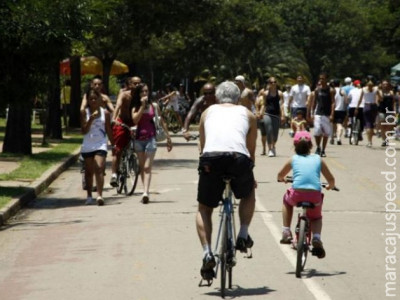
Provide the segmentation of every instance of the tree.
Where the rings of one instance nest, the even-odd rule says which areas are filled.
[[[3,152],[31,154],[32,150],[31,143],[31,117],[32,100],[39,94],[45,94],[53,109],[49,115],[53,114],[50,133],[52,137],[61,138],[61,120],[59,110],[60,105],[58,75],[55,71],[61,58],[69,52],[71,38],[79,36],[85,22],[81,10],[82,6],[78,0],[53,1],[49,0],[34,1],[22,0],[18,2],[7,0],[0,4],[0,38],[2,42],[0,48],[0,56],[8,58],[0,61],[1,74],[0,81],[0,101],[9,106],[9,113],[3,147]]]

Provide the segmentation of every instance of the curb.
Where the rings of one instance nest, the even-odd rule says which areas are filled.
[[[80,152],[80,147],[78,147],[71,155],[63,159],[60,163],[53,166],[42,174],[41,176],[26,187],[27,191],[22,194],[11,199],[11,201],[0,210],[0,226],[5,225],[8,219],[14,215],[25,205],[30,201],[34,199],[48,187],[59,175],[76,162],[79,156]]]

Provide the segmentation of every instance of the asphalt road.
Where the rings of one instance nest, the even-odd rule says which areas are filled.
[[[135,195],[128,197],[119,195],[106,184],[105,194],[106,206],[84,206],[85,192],[81,190],[81,177],[78,163],[66,171],[41,195],[0,230],[0,300],[27,299],[31,300],[74,299],[141,299],[219,299],[219,281],[215,280],[211,287],[199,287],[202,252],[195,228],[198,150],[196,141],[187,143],[181,136],[174,136],[174,150],[168,154],[162,143],[156,156],[149,205],[139,203],[142,186],[140,181]],[[399,141],[385,152],[377,141],[372,149],[365,148],[365,141],[358,146],[350,146],[346,140],[342,146],[328,145],[326,162],[335,176],[340,192],[326,191],[325,196],[322,238],[327,252],[327,257],[321,260],[310,256],[302,280],[294,276],[295,252],[286,245],[280,245],[282,195],[288,186],[276,182],[276,174],[294,151],[286,129],[278,141],[276,158],[260,157],[261,147],[258,143],[255,172],[258,183],[256,212],[249,230],[255,242],[252,260],[238,253],[238,262],[234,270],[233,289],[227,292],[227,299],[386,299],[386,288],[390,287],[391,299],[400,299],[400,253],[398,244],[400,239],[399,208],[398,173],[394,159],[399,159]],[[109,181],[110,165],[108,161],[106,183]]]

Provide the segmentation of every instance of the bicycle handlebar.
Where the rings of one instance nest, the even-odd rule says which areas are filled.
[[[137,126],[134,126],[130,127],[124,123],[119,122],[114,120],[113,121],[112,119],[111,124],[117,125],[123,127],[128,130],[132,132],[132,131],[136,130]]]
[[[293,177],[291,176],[286,176],[285,180],[287,181],[285,182],[289,182],[292,183],[293,181]],[[321,183],[321,185],[324,189],[325,188],[328,186],[328,183]],[[335,191],[340,191],[339,188],[337,188],[336,186],[331,189]],[[277,181],[280,182],[284,182],[282,181]]]

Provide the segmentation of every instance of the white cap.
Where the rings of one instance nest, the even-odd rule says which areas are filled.
[[[235,81],[240,81],[244,84],[245,84],[245,80],[244,76],[240,75],[239,75],[235,77]]]
[[[350,77],[346,77],[344,80],[345,84],[346,82],[347,84],[352,82],[352,79]]]

